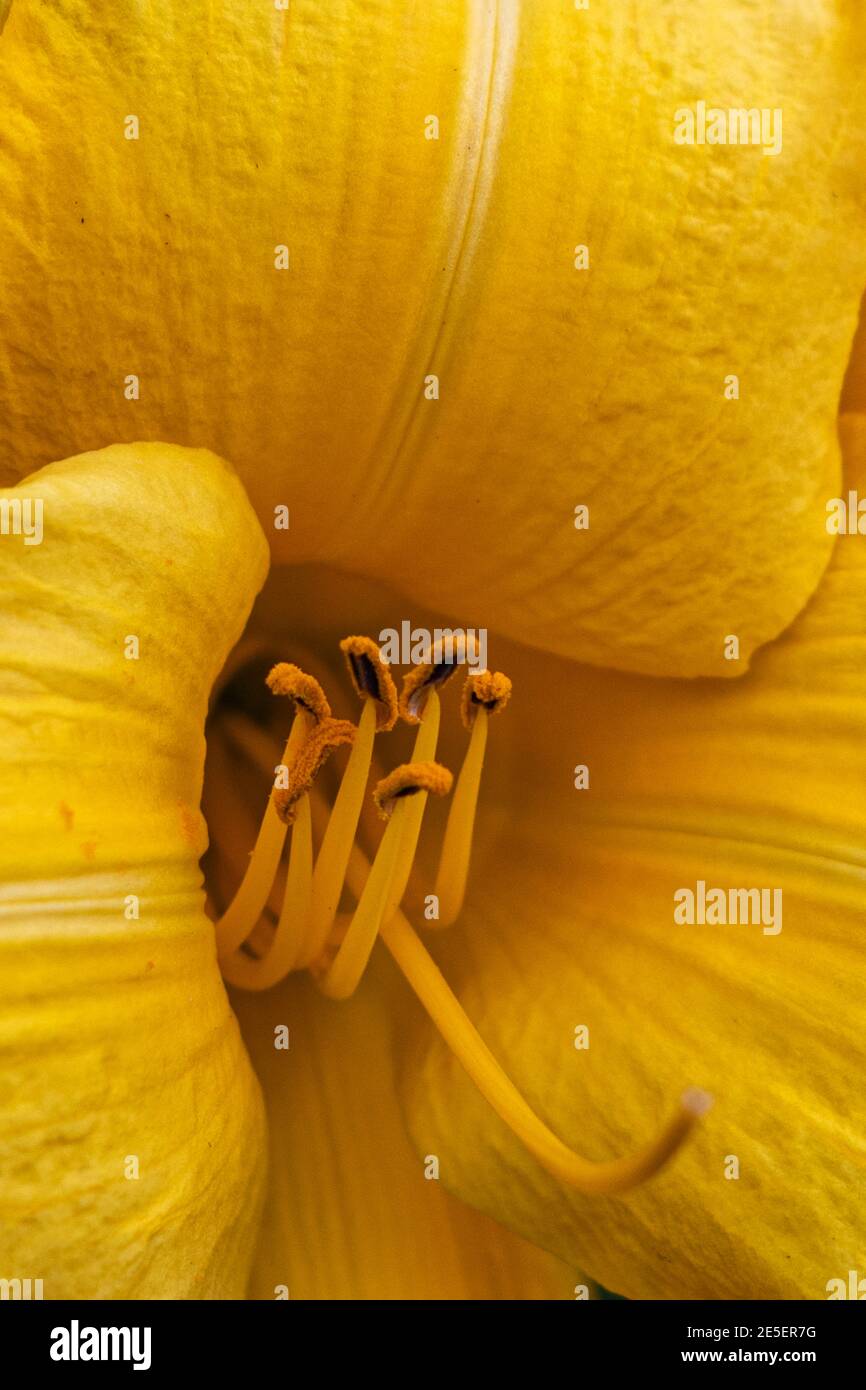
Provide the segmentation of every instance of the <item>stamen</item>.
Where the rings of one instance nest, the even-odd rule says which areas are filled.
[[[391,730],[397,718],[397,694],[394,682],[375,642],[365,636],[349,636],[340,643],[354,687],[364,706],[349,761],[340,786],[315,865],[310,910],[301,965],[309,965],[318,960],[330,936],[343,888],[348,857],[356,836],[372,759],[375,732]]]
[[[363,636],[350,636],[340,641],[340,648],[344,653],[349,673],[358,696],[363,699],[371,698],[377,705],[377,727],[379,731],[390,731],[398,718],[398,703],[396,687],[387,665],[383,660],[378,645],[370,638]]]
[[[267,989],[292,969],[308,965],[324,993],[334,998],[347,998],[360,982],[378,934],[445,1040],[485,1098],[538,1161],[556,1179],[587,1194],[619,1194],[654,1175],[679,1148],[697,1120],[713,1103],[707,1093],[691,1088],[657,1138],[630,1157],[594,1164],[570,1150],[535,1114],[484,1043],[399,907],[414,857],[427,795],[450,791],[452,775],[434,761],[441,713],[436,688],[455,671],[453,663],[433,663],[406,678],[400,706],[409,722],[418,723],[413,759],[379,782],[373,795],[381,813],[390,818],[372,865],[354,841],[377,727],[390,727],[392,708],[387,688],[390,675],[370,653],[366,639],[351,638],[343,645],[356,688],[366,701],[359,727],[333,719],[320,686],[286,663],[271,671],[270,688],[289,694],[300,704],[282,760],[289,770],[290,786],[273,791],[239,892],[217,926],[220,959],[227,980],[248,989]],[[472,672],[463,691],[462,712],[471,737],[450,813],[437,880],[441,926],[454,919],[462,906],[489,718],[506,705],[512,687],[502,673]],[[278,868],[288,820],[294,822],[284,902],[269,951],[258,960],[236,950],[257,925]],[[324,798],[311,782],[328,753],[343,742],[354,745],[330,821]],[[337,913],[344,881],[358,902],[351,918]],[[322,849],[313,872],[311,810],[319,833],[326,824]],[[267,770],[271,761],[267,751],[247,741],[247,750]]]
[[[281,912],[281,927],[267,956],[268,970],[264,973],[242,958],[234,975],[252,980],[281,979],[280,961],[286,960],[285,970],[311,965],[320,956],[331,931],[341,897],[349,852],[356,834],[373,753],[374,731],[392,728],[399,714],[395,685],[373,639],[366,637],[347,637],[340,643],[356,692],[365,703],[358,729],[331,718],[331,710],[318,682],[296,667],[283,663],[273,669],[267,683],[283,694],[290,694],[317,715],[320,722],[297,754],[289,773],[292,783],[273,794],[278,815],[291,825],[297,806],[303,809],[306,791],[328,754],[341,742],[352,740],[352,749],[316,863],[316,871],[287,923]]]
[[[236,895],[215,926],[217,950],[221,963],[235,952],[253,931],[267,902],[280,861],[291,816],[281,815],[275,788],[268,801],[251,856]],[[295,707],[295,716],[278,771],[283,767],[291,768],[314,727],[330,718],[330,706],[320,684],[294,664],[278,662],[269,673],[265,681],[274,694],[291,698]]]
[[[287,832],[287,824],[278,813],[271,793],[244,876],[234,898],[215,926],[218,955],[221,963],[237,949],[253,930],[265,906],[280,860]],[[283,754],[281,766],[290,766],[311,731],[311,716],[303,709],[298,709]]]
[[[374,699],[368,698],[365,703],[347,766],[339,788],[315,864],[310,910],[305,942],[299,964],[309,965],[321,955],[331,931],[343,889],[348,858],[355,840],[363,800],[368,778],[377,723],[377,706]]]
[[[423,792],[411,800],[405,816],[405,828],[389,893],[389,900],[386,916],[391,916],[401,903],[412,871],[427,799]],[[441,710],[440,701],[435,689],[430,688],[416,736],[412,759],[414,765],[431,763],[435,756],[439,730]]]
[[[431,692],[438,689],[452,677],[462,662],[473,664],[477,658],[479,649],[477,641],[471,633],[468,637],[442,639],[430,648],[428,661],[413,667],[404,677],[399,702],[399,711],[402,718],[410,724],[417,724]]]
[[[449,770],[436,763],[403,764],[377,784],[372,796],[381,813],[390,818],[360,895],[358,905],[333,961],[318,978],[319,988],[333,999],[346,999],[353,993],[362,977],[381,926],[383,915],[388,905],[409,806],[408,798],[429,794],[448,795],[453,779]]]
[[[231,935],[225,930],[218,938],[218,954],[225,977],[232,983],[253,989],[266,989],[296,966],[308,929],[312,889],[312,836],[307,793],[324,761],[336,747],[354,742],[357,729],[349,721],[335,720],[319,683],[287,662],[274,668],[266,680],[275,693],[288,694],[304,709],[296,718],[304,719],[304,737],[288,743],[283,761],[288,785],[274,789],[265,812],[257,846],[267,824],[270,828],[274,812],[282,829],[281,838],[275,829],[268,841],[270,854],[262,860],[257,873],[258,894],[262,891],[265,872],[272,866],[270,881],[255,919],[250,920],[258,896],[242,904],[245,912],[238,911]],[[272,945],[263,960],[251,960],[233,954],[254,928],[278,868],[287,826],[294,825],[285,894]],[[235,908],[237,897],[222,920],[222,924]],[[320,721],[309,729],[309,721],[317,716]]]
[[[309,796],[305,793],[300,800],[292,830],[288,870],[284,897],[273,938],[266,954],[261,959],[253,959],[239,951],[221,960],[222,973],[230,984],[253,992],[269,989],[295,968],[309,912],[312,877],[312,829]]]
[[[244,776],[243,764],[237,759],[237,754],[270,772],[277,757],[272,741],[259,726],[240,713],[221,713],[219,720],[211,724],[208,733],[208,776],[205,783],[202,807],[208,827],[209,848],[206,878],[210,901],[210,916],[216,921],[232,900],[249,862],[249,846],[254,844],[261,820],[244,798],[225,795],[225,788],[235,786]],[[260,918],[246,944],[255,949],[257,936],[264,934],[264,940],[269,941],[278,920],[285,884],[282,859]]]
[[[502,711],[510,698],[513,685],[505,674],[486,672],[469,674],[464,685],[461,708],[464,725],[471,730],[468,748],[450,807],[434,892],[438,900],[439,917],[426,923],[430,928],[442,928],[452,925],[459,915],[465,898],[478,797],[487,739],[489,717]]]
[[[292,759],[285,762],[288,785],[274,789],[272,799],[278,816],[287,826],[294,820],[299,800],[309,789],[327,758],[337,747],[353,744],[357,732],[356,726],[349,721],[325,717],[309,732]]]

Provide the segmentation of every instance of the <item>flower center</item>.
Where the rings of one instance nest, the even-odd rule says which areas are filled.
[[[256,992],[273,987],[291,971],[306,969],[326,996],[345,1000],[358,987],[376,941],[381,939],[441,1034],[491,1105],[541,1164],[564,1184],[589,1193],[620,1193],[650,1177],[672,1156],[711,1101],[703,1092],[690,1088],[657,1138],[631,1157],[593,1164],[573,1152],[533,1112],[484,1043],[402,909],[414,866],[428,797],[452,795],[434,888],[438,914],[425,928],[449,927],[460,915],[466,891],[479,792],[491,718],[506,707],[512,688],[506,675],[468,668],[460,710],[470,736],[458,779],[436,760],[441,714],[439,691],[458,672],[460,661],[454,652],[431,651],[427,662],[409,669],[399,698],[388,666],[372,639],[355,636],[340,643],[361,712],[358,722],[334,718],[323,688],[313,676],[284,661],[273,666],[265,680],[273,695],[292,702],[294,717],[283,749],[240,702],[225,701],[217,717],[219,756],[226,762],[224,780],[273,779],[259,828],[239,826],[220,797],[206,810],[222,881],[216,893],[226,905],[214,914],[218,956],[224,978],[235,987]],[[375,741],[393,729],[398,716],[417,729],[411,759],[382,776]],[[351,750],[339,781],[329,755],[342,746]],[[373,831],[374,807],[380,819],[372,858],[365,853],[361,841]],[[344,899],[351,900],[351,910],[340,911]]]

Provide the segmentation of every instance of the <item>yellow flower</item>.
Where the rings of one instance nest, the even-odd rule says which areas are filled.
[[[853,923],[863,906],[862,565],[846,537],[806,612],[830,556],[824,502],[841,491],[835,412],[863,283],[864,20],[829,2],[768,21],[746,3],[658,4],[640,20],[537,3],[426,7],[181,5],[119,15],[107,5],[14,3],[0,41],[3,112],[0,321],[1,463],[10,484],[51,459],[124,442],[46,470],[3,498],[44,502],[44,544],[0,536],[5,619],[1,660],[4,1045],[10,1062],[2,1100],[4,1262],[70,1296],[226,1296],[241,1292],[256,1233],[255,1294],[569,1296],[580,1268],[629,1296],[823,1296],[827,1278],[856,1263],[863,1112],[854,1086],[864,1031]],[[213,902],[232,898],[268,792],[275,702],[255,728],[252,670],[308,648],[323,663],[343,636],[396,624],[474,623],[503,635],[490,659],[514,679],[514,700],[491,729],[466,908],[440,950],[445,972],[497,1058],[557,1135],[598,1163],[648,1142],[686,1082],[710,1086],[718,1105],[666,1172],[628,1197],[576,1195],[546,1173],[499,1121],[378,961],[349,1003],[317,1002],[306,978],[236,1002],[270,1109],[271,1185],[262,1225],[264,1122],[260,1096],[220,982],[195,864],[206,843],[198,808],[208,692],[265,576],[267,545],[236,477],[211,455],[174,446],[206,446],[235,464],[278,561],[213,717],[207,797]],[[784,153],[677,146],[674,113],[702,99],[785,111]],[[783,890],[783,930],[675,924],[672,895],[698,882]],[[403,1145],[397,1083],[418,1153],[438,1159],[442,1184],[533,1241],[531,1248],[449,1201]],[[286,890],[303,889],[306,781],[282,802],[298,851]],[[358,975],[353,949],[335,960],[310,959],[329,992],[342,995]],[[446,694],[439,763],[458,772],[466,738]],[[420,847],[416,887],[430,887],[441,835]],[[381,872],[385,907],[402,862],[396,834]],[[863,469],[863,423],[847,422],[851,469]],[[370,909],[362,935],[396,929]]]

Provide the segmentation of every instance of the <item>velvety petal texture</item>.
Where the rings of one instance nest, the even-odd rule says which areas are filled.
[[[716,1105],[681,1155],[653,1182],[621,1200],[573,1197],[542,1173],[483,1103],[458,1066],[428,1029],[404,1072],[413,1135],[419,1151],[438,1151],[453,1190],[552,1249],[582,1263],[606,1286],[634,1298],[826,1298],[828,1281],[862,1265],[866,1110],[861,1079],[866,1063],[866,996],[862,944],[866,881],[866,554],[861,536],[840,537],[820,592],[788,634],[761,653],[743,682],[685,684],[604,674],[514,652],[515,695],[504,718],[521,723],[515,759],[498,757],[491,732],[487,800],[499,840],[476,857],[467,912],[443,950],[445,968],[486,1040],[557,1133],[592,1159],[612,1156],[647,1138],[687,1082],[706,1086]],[[677,922],[675,893],[710,888],[781,890],[758,922],[750,910],[734,924]],[[851,488],[866,492],[866,417],[842,420]],[[522,815],[496,821],[497,809],[522,797]],[[589,788],[573,789],[577,764],[589,767]],[[589,1029],[589,1048],[575,1047],[581,1025]]]
[[[212,447],[238,465],[278,555],[393,579],[408,597],[565,655],[650,673],[731,676],[723,639],[738,634],[744,658],[788,624],[815,586],[829,556],[827,534],[814,522],[839,476],[833,417],[865,276],[866,15],[849,0],[719,0],[573,5],[542,0],[437,0],[409,7],[397,0],[295,0],[283,10],[261,0],[193,0],[144,6],[104,0],[14,0],[0,43],[0,398],[0,464],[11,481],[34,463],[118,440],[153,437]],[[779,144],[677,144],[678,112],[708,107],[780,114]],[[274,531],[274,507],[289,508],[290,530]],[[574,528],[579,506],[589,507],[590,529]]]
[[[239,1297],[244,1290],[263,1190],[265,1137],[262,1102],[216,967],[213,927],[204,914],[199,858],[207,842],[200,802],[207,700],[213,679],[241,629],[268,564],[265,540],[237,478],[222,461],[207,452],[149,443],[111,448],[45,467],[16,489],[0,491],[0,584],[5,608],[0,637],[0,820],[0,1267],[5,1277],[42,1278],[45,1298]]]

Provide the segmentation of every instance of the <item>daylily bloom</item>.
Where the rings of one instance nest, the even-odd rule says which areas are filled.
[[[783,5],[771,21],[746,0],[656,4],[639,19],[536,3],[341,6],[184,3],[149,9],[12,0],[1,39],[0,346],[3,628],[0,637],[0,969],[4,1063],[0,1108],[0,1277],[43,1277],[47,1297],[299,1297],[571,1297],[583,1271],[629,1297],[824,1297],[828,1280],[862,1264],[864,1003],[856,930],[863,911],[865,562],[858,535],[831,538],[826,501],[866,489],[866,372],[851,348],[866,271],[865,20],[847,4]],[[483,626],[501,681],[458,689],[408,684],[396,729],[389,694],[369,639],[409,617],[419,627]],[[785,112],[783,150],[680,146],[675,111],[702,100]],[[782,927],[676,921],[674,895],[696,887],[782,890]],[[676,1100],[689,1084],[711,1091],[716,1106],[695,1130]],[[837,444],[838,392],[851,359],[847,409]],[[198,866],[210,833],[207,916]],[[425,919],[431,893],[450,910]]]

